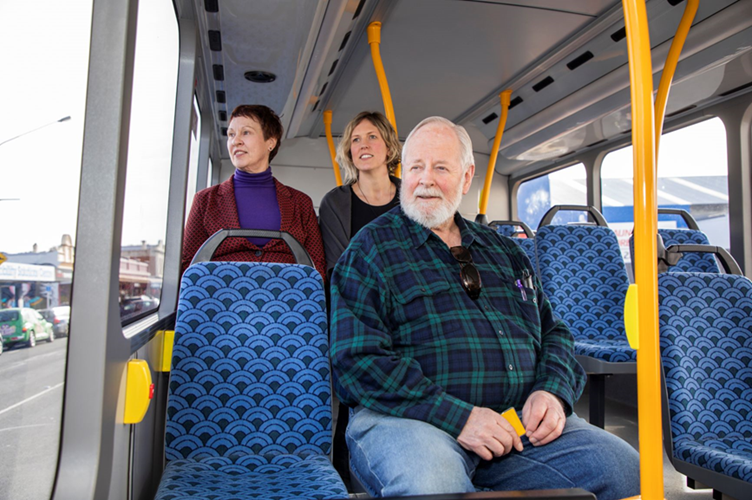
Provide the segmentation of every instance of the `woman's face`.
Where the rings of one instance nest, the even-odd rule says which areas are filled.
[[[238,169],[250,173],[260,173],[266,170],[269,165],[268,160],[269,154],[276,144],[276,139],[270,138],[265,140],[261,126],[256,120],[243,116],[239,116],[232,119],[227,129],[227,146],[233,165]]]
[[[351,138],[350,150],[353,162],[356,168],[361,172],[366,171],[370,171],[381,168],[386,169],[387,146],[379,131],[375,125],[365,118],[354,129]]]

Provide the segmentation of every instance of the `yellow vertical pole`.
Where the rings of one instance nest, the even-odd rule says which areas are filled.
[[[335,148],[331,130],[332,120],[332,110],[326,110],[323,114],[323,119],[325,127],[325,131],[329,150],[336,182],[337,186],[341,186],[342,182],[340,170],[338,163],[336,161],[336,150]]]
[[[634,162],[635,264],[638,293],[639,348],[637,352],[638,405],[641,485],[641,498],[648,500],[664,499],[663,484],[659,338],[658,334],[657,253],[656,243],[657,215],[655,172],[655,123],[654,119],[651,53],[645,0],[622,0],[626,26],[630,74],[632,110],[632,135]]]
[[[479,203],[479,215],[486,215],[492,181],[501,141],[506,124],[511,97],[512,89],[507,89],[499,94],[501,105],[501,113],[487,169],[484,186],[481,195]]]
[[[699,4],[699,0],[687,0],[684,12],[675,36],[672,42],[661,77],[655,105],[655,141],[656,159],[658,155],[659,146],[663,128],[665,114],[670,87],[675,73],[681,51],[683,47],[698,9]]]
[[[390,92],[380,53],[381,31],[381,22],[371,22],[367,28],[368,42],[370,47],[373,62],[380,88],[384,105],[385,114],[397,135],[396,119]],[[398,165],[394,175],[401,178],[401,165]]]

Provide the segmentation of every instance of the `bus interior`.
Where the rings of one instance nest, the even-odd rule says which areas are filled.
[[[60,107],[34,108],[35,121],[15,117],[11,101],[35,101],[39,87],[5,89],[8,110],[0,136],[0,176],[0,214],[12,220],[0,245],[0,285],[4,307],[71,307],[65,335],[36,347],[6,346],[0,361],[0,498],[108,499],[151,500],[162,478],[169,371],[163,353],[176,319],[183,231],[194,193],[228,179],[235,172],[227,150],[228,117],[238,104],[264,104],[277,112],[284,127],[281,150],[270,166],[276,179],[309,195],[317,211],[322,197],[337,184],[327,139],[327,115],[335,143],[349,120],[362,110],[386,110],[372,55],[374,42],[380,51],[401,142],[420,120],[437,114],[465,127],[473,140],[476,174],[459,210],[467,220],[522,221],[534,230],[553,205],[588,205],[600,211],[616,234],[630,279],[634,281],[629,243],[634,224],[632,159],[633,119],[625,8],[618,0],[77,0],[67,9],[50,2],[37,25],[31,5],[0,5],[5,28],[14,23],[35,36],[63,37],[71,29],[78,44],[31,48],[29,54],[14,54],[11,37],[2,35],[9,62],[58,57],[78,86],[69,111]],[[679,58],[668,98],[657,170],[657,206],[689,212],[713,244],[727,250],[747,277],[752,277],[752,0],[701,0]],[[634,372],[606,379],[605,427],[639,449],[637,387]],[[646,0],[655,91],[688,0]],[[129,361],[146,360],[153,385],[153,396],[140,423],[124,423]],[[735,498],[678,473],[664,453],[665,499]],[[42,133],[66,156],[56,174],[20,168],[37,147]],[[40,201],[34,188],[57,200],[46,204],[49,220],[34,235],[49,252],[13,240],[34,217],[26,217]],[[584,212],[561,213],[555,223],[587,222]],[[658,228],[685,227],[678,218],[660,215]],[[575,411],[586,417],[592,395],[587,388]],[[502,114],[507,117],[497,155],[493,150]],[[369,41],[368,27],[380,22],[380,41]],[[490,192],[482,193],[489,163],[492,170]],[[59,111],[71,119],[46,124]],[[508,111],[499,96],[511,89]],[[488,209],[478,210],[484,196]]]

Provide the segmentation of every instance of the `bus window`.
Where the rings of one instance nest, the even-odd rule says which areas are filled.
[[[120,262],[120,303],[121,321],[128,323],[158,307],[161,291],[165,250],[164,245],[167,217],[167,196],[171,163],[172,137],[176,92],[178,57],[178,29],[172,2],[161,0],[156,2],[139,2],[132,103]]]
[[[517,195],[517,211],[519,219],[527,224],[532,228],[536,228],[546,212],[553,206],[564,204],[587,205],[587,197],[586,172],[583,163],[579,163],[524,182],[520,185]],[[588,220],[585,212],[562,212],[556,214],[552,223],[561,224]]]
[[[658,201],[659,208],[677,208],[686,210],[697,220],[700,228],[708,237],[711,244],[729,249],[728,192],[728,174],[725,127],[718,117],[663,135],[660,144],[657,179]],[[601,172],[603,214],[618,236],[625,262],[630,262],[629,240],[633,227],[633,177],[632,146],[609,153],[603,160]],[[660,214],[658,228],[676,228],[687,227],[682,220],[675,216]]]
[[[47,499],[51,497],[58,462],[68,342],[69,324],[81,166],[92,7],[91,0],[68,2],[42,0],[38,2],[0,2],[0,65],[6,74],[24,75],[20,78],[0,78],[0,214],[2,221],[0,244],[0,427],[0,499]]]
[[[187,183],[186,200],[185,220],[186,222],[192,205],[194,196],[196,192],[197,180],[200,143],[201,117],[200,107],[196,96],[194,95],[191,119],[189,162],[188,178]]]

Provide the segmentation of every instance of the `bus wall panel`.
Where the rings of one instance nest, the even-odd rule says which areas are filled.
[[[297,138],[283,141],[279,154],[274,159],[271,166],[274,176],[281,182],[305,193],[310,196],[317,211],[323,196],[336,185],[327,144],[325,139]],[[460,210],[464,217],[473,221],[478,211],[478,204],[485,179],[489,156],[478,152],[474,153],[476,170],[474,179],[469,192],[463,199]],[[508,176],[494,174],[489,201],[488,210],[489,220],[500,220],[509,218],[509,207]],[[219,183],[227,180],[235,171],[230,159],[222,159]]]

